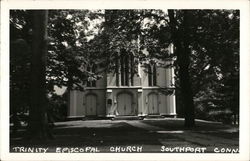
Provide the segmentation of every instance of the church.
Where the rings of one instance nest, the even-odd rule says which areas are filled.
[[[153,116],[157,116],[176,117],[175,89],[174,74],[174,67],[170,65],[175,61],[170,58],[163,61],[155,61],[144,63],[143,62],[135,63],[133,54],[124,54],[121,50],[119,57],[115,63],[116,67],[112,72],[103,72],[101,79],[95,80],[88,80],[84,86],[85,91],[71,90],[69,97],[68,118],[89,117],[105,117],[110,118],[126,116],[135,116],[140,117]],[[99,69],[98,65],[93,63],[93,64],[87,67],[87,70],[94,73]],[[173,45],[169,45],[168,50],[173,53]]]

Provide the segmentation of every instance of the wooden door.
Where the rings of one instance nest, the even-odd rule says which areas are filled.
[[[96,108],[97,102],[97,100],[95,95],[87,95],[86,100],[86,115],[89,116],[93,116],[98,114],[96,112],[97,108],[96,110],[97,106]]]
[[[132,100],[131,95],[127,94],[128,93],[122,93],[124,94],[119,94],[117,100],[117,110],[119,115],[132,115],[134,114],[132,108]]]
[[[148,112],[150,113],[147,113],[152,115],[153,114],[159,114],[159,112],[158,99],[157,94],[153,93],[151,94],[149,94],[148,97]]]

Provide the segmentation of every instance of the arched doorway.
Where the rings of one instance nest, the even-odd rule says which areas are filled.
[[[86,115],[88,116],[92,116],[97,115],[97,99],[96,95],[90,94],[86,96]]]
[[[132,96],[130,94],[126,93],[122,93],[118,95],[117,98],[117,109],[118,115],[134,115],[134,113],[132,107]]]
[[[152,93],[148,95],[148,114],[151,115],[159,114],[158,98],[158,97],[156,93]]]

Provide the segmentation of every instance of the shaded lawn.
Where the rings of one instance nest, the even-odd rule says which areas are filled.
[[[55,137],[55,140],[37,141],[28,141],[21,139],[25,135],[25,131],[19,132],[18,136],[12,136],[10,140],[11,146],[18,146],[22,145],[29,146],[80,146],[84,145],[93,146],[98,146],[121,145],[146,145],[144,144],[151,145],[160,145],[160,143],[157,139],[159,138],[158,134],[146,131],[142,129],[136,128],[123,122],[116,123],[109,128],[97,127],[93,128],[81,127],[77,127],[66,125],[60,125],[54,128],[53,132]],[[168,137],[171,138],[171,136]]]
[[[182,134],[168,133],[158,133],[155,131],[149,131],[139,128],[137,128],[126,123],[126,120],[121,121],[103,121],[99,120],[99,122],[95,120],[96,121],[76,121],[56,123],[56,125],[53,131],[55,138],[54,140],[27,141],[22,139],[25,135],[25,129],[21,130],[15,136],[10,133],[10,149],[12,152],[12,147],[18,146],[31,147],[48,147],[53,148],[58,147],[71,147],[94,146],[102,147],[115,146],[131,146],[136,145],[141,146],[148,147],[147,152],[153,152],[154,150],[159,153],[160,146],[167,144],[170,146],[202,146],[202,144],[198,144],[198,142],[192,142],[192,140],[186,140],[183,136],[188,134],[184,133]],[[238,140],[239,132],[228,132],[222,131],[234,128],[231,126],[221,124],[196,121],[196,127],[191,130],[184,129],[184,120],[139,120],[142,122],[151,125],[163,128],[168,131],[176,131],[181,130],[194,132],[199,134],[205,134],[209,136],[215,136],[223,138]],[[107,148],[104,152],[108,152]],[[159,140],[164,140],[164,143]],[[50,151],[54,153],[54,150]]]
[[[143,120],[143,122],[150,125],[157,126],[163,128],[167,130],[188,130],[199,133],[213,136],[220,137],[228,139],[239,139],[239,127],[234,125],[227,125],[220,123],[215,122],[211,122],[196,120],[196,124],[194,128],[188,129],[184,127],[184,120],[177,120],[171,119],[167,119],[165,120]]]

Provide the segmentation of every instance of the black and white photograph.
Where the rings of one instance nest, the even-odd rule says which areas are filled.
[[[239,155],[249,148],[249,136],[241,138],[242,127],[248,127],[248,131],[244,134],[249,134],[249,117],[242,125],[243,110],[249,110],[248,104],[243,105],[246,96],[240,99],[242,66],[240,58],[247,54],[242,48],[242,31],[241,27],[242,13],[240,8],[167,8],[126,8],[105,8],[96,6],[92,8],[17,8],[9,7],[6,21],[8,31],[1,30],[1,34],[7,32],[8,37],[2,38],[7,46],[7,54],[1,51],[1,55],[6,54],[8,59],[7,89],[8,97],[6,109],[1,111],[1,115],[7,118],[6,130],[2,127],[8,138],[7,145],[1,146],[10,155],[24,154],[28,155],[36,153],[61,155],[66,154],[121,155],[121,160],[137,159],[127,156],[134,154],[149,155],[147,159],[158,160],[152,156],[163,155],[166,160],[170,154],[213,155]],[[246,149],[240,148],[244,142],[244,138]],[[15,161],[21,158],[10,158]],[[4,92],[1,88],[1,98]],[[245,89],[250,89],[248,84]]]

